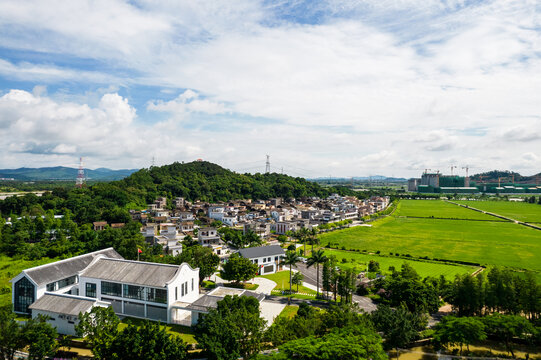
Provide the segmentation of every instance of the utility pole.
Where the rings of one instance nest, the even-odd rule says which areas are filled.
[[[265,173],[270,173],[270,155],[266,155],[266,166]]]

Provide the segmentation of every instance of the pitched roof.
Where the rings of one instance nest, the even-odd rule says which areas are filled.
[[[58,294],[46,293],[35,302],[29,306],[30,309],[35,310],[39,310],[62,314],[72,315],[76,316],[81,312],[87,312],[92,308],[97,301],[96,299],[91,299],[73,296],[71,295]]]
[[[121,255],[116,252],[113,248],[109,248],[78,256],[25,270],[23,272],[35,282],[39,286],[53,282],[73,276],[87,267],[96,257],[101,255],[108,258],[123,259]]]
[[[269,246],[264,246],[258,247],[246,248],[239,250],[240,256],[247,258],[257,258],[266,256],[285,255],[284,250],[278,245],[273,245]]]
[[[235,289],[229,288],[219,287],[208,294],[204,295],[194,302],[185,307],[189,310],[196,310],[206,312],[212,308],[216,309],[218,305],[217,304],[218,302],[223,300],[225,296],[250,296],[256,298],[260,302],[265,299],[265,295],[261,293],[258,293],[241,289]]]
[[[96,261],[81,273],[81,276],[100,279],[108,281],[134,284],[146,286],[161,287],[165,287],[168,282],[173,279],[175,275],[182,265],[172,265],[156,263],[143,262],[124,260],[103,258]]]

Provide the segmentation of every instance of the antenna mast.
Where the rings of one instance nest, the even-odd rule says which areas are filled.
[[[81,188],[82,188],[85,182],[85,176],[83,164],[83,159],[84,158],[80,157],[80,162],[78,170],[78,172],[76,180],[76,187]]]
[[[270,155],[266,155],[266,166],[265,173],[270,173]]]

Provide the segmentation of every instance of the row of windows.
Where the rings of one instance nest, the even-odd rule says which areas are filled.
[[[76,283],[78,282],[78,278],[77,275],[75,275],[70,277],[60,280],[56,282],[50,283],[46,285],[46,290],[49,291],[55,291],[57,290]]]
[[[267,257],[269,258],[264,258],[262,259],[262,263],[267,263],[272,261],[272,257]],[[258,264],[259,263],[259,259],[254,259],[256,260],[252,260],[252,261],[254,264]],[[276,256],[274,258],[275,261],[278,261],[280,257]]]
[[[162,289],[150,288],[139,286],[101,281],[101,291],[102,295],[107,295],[139,300],[160,303],[167,303],[167,289]],[[86,283],[86,296],[91,297],[96,297],[96,284],[92,283]]]
[[[188,281],[187,281],[181,284],[181,297],[182,297],[188,294]],[[194,291],[195,286],[194,285],[194,280],[192,277],[191,282],[191,291]],[[178,300],[178,289],[179,288],[175,287],[175,300]]]

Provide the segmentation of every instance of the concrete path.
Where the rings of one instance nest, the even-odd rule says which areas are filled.
[[[260,304],[261,317],[263,317],[267,322],[267,327],[271,325],[276,317],[280,314],[285,307],[287,305],[284,303],[280,303],[263,300]]]
[[[256,277],[256,278],[249,282],[259,285],[257,289],[253,292],[262,293],[268,295],[270,295],[272,290],[276,287],[277,284],[273,281],[265,278],[260,277]]]

